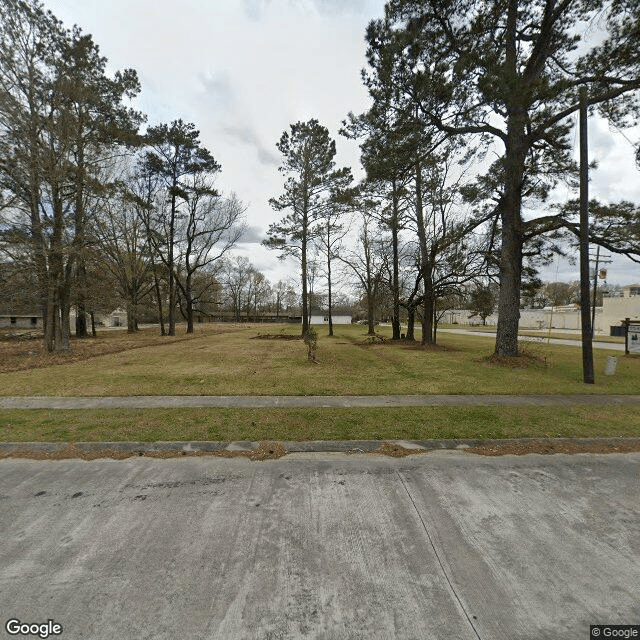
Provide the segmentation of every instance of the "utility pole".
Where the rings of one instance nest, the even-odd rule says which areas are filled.
[[[611,255],[601,256],[600,253],[600,246],[597,245],[595,257],[590,256],[590,261],[594,261],[593,299],[592,297],[592,332],[591,334],[593,339],[595,332],[596,299],[597,295],[597,287],[598,277],[606,280],[606,270],[603,270],[604,276],[600,273],[599,268],[600,264],[608,264],[612,262]]]
[[[587,109],[587,87],[581,87],[579,93],[580,116],[579,120],[580,128],[580,240],[581,327],[582,331],[583,381],[587,384],[595,384],[592,344],[592,330],[590,312],[589,251],[589,223],[588,200],[588,150],[587,127],[588,116]]]

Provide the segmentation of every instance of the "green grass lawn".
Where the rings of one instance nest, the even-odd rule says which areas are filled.
[[[640,436],[640,414],[636,407],[577,407],[459,407],[265,409],[225,409],[47,410],[0,410],[0,441],[23,442],[165,441],[184,440],[230,441],[239,440],[274,440],[297,441],[301,440],[400,439],[432,439],[546,437]]]
[[[493,343],[490,338],[441,333],[437,349],[388,341],[367,345],[365,329],[360,326],[337,326],[335,336],[329,339],[326,327],[319,327],[318,364],[308,361],[302,340],[256,339],[259,333],[297,335],[300,326],[260,325],[218,334],[204,328],[194,338],[134,348],[136,337],[128,338],[124,351],[43,367],[0,373],[2,395],[119,396],[144,395],[364,395],[407,394],[505,394],[640,393],[640,358],[626,356],[619,352],[595,350],[596,385],[583,385],[580,348],[535,343],[523,345],[530,355],[515,362],[490,362]],[[640,414],[635,407],[429,407],[421,408],[283,409],[178,409],[45,411],[41,410],[0,410],[0,441],[199,440],[258,440],[486,438],[555,436],[640,435]],[[606,358],[612,354],[619,358],[616,375],[607,377],[602,374]],[[379,334],[390,338],[390,328],[379,326]],[[106,335],[105,341],[119,338]]]
[[[504,394],[637,393],[640,379],[640,358],[625,357],[620,353],[595,350],[596,385],[582,384],[581,353],[579,348],[527,342],[524,348],[535,356],[521,367],[488,362],[494,343],[488,338],[442,333],[436,350],[403,343],[362,344],[367,336],[361,326],[338,326],[334,338],[327,337],[325,327],[319,327],[318,364],[307,361],[305,344],[298,340],[255,340],[258,332],[296,334],[300,327],[264,325],[222,334],[201,334],[190,340],[138,348],[48,367],[0,373],[0,386],[3,395],[114,396],[145,395],[367,395],[400,394]],[[602,376],[606,358],[611,355],[620,356],[616,376]],[[380,334],[390,336],[390,328],[380,327]]]

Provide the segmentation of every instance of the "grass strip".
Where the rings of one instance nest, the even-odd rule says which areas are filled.
[[[372,439],[480,439],[534,437],[557,437],[640,436],[640,415],[635,407],[459,407],[267,409],[170,409],[56,410],[0,410],[0,442],[75,442],[130,441],[144,442],[190,440],[223,441],[248,440],[252,441],[271,440],[282,441]]]

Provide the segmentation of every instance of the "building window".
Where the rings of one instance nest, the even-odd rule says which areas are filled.
[[[15,317],[10,317],[10,324],[14,325],[17,324],[17,318]]]
[[[324,316],[323,319],[324,322],[328,322],[329,320],[328,316]]]
[[[32,326],[36,326],[37,324],[37,317],[31,317],[30,321]]]

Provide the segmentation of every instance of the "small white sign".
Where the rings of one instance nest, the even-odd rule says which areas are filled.
[[[636,353],[640,354],[640,324],[632,324],[630,323],[628,327],[628,347],[629,353]]]

